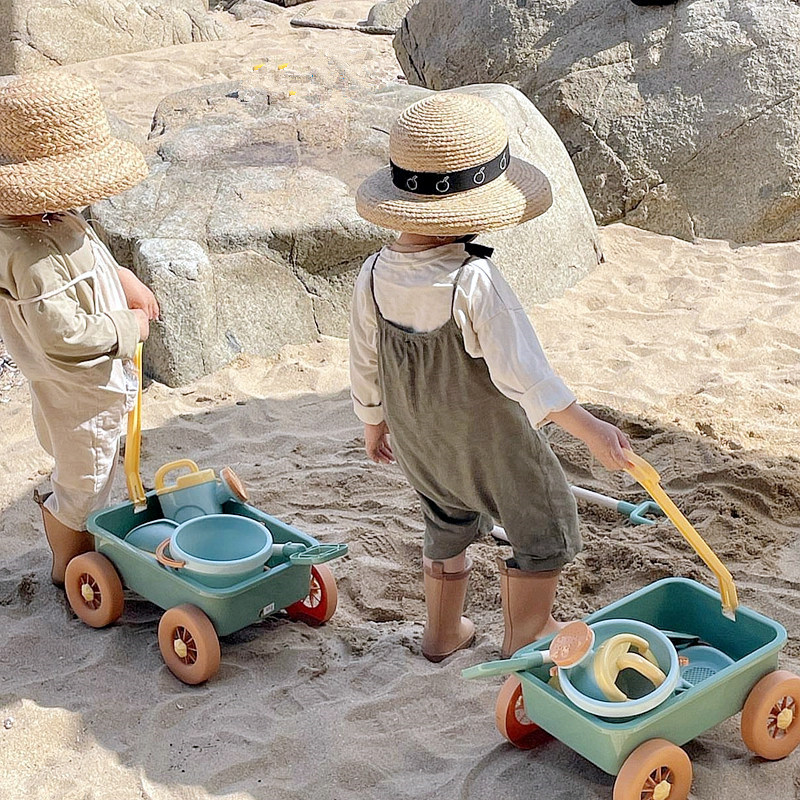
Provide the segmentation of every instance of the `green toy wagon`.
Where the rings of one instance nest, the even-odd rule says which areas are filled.
[[[613,800],[687,800],[693,774],[689,758],[680,746],[722,721],[742,710],[741,733],[747,748],[765,759],[783,759],[800,743],[800,677],[777,669],[778,654],[787,639],[783,626],[746,607],[738,606],[735,622],[722,613],[719,594],[692,580],[672,577],[650,585],[588,616],[586,623],[615,619],[634,619],[668,631],[687,631],[730,657],[734,662],[648,712],[625,720],[604,719],[579,709],[551,684],[548,665],[509,676],[498,696],[495,712],[498,731],[517,747],[528,749],[536,747],[552,735],[608,773],[616,776]],[[520,650],[514,657],[548,649],[550,637]]]
[[[276,546],[266,565],[260,565],[256,573],[225,586],[210,586],[177,567],[183,564],[163,554],[163,545],[158,553],[149,552],[124,540],[135,529],[164,516],[156,492],[146,494],[146,508],[137,513],[131,501],[94,513],[87,526],[94,538],[96,550],[73,558],[67,566],[65,586],[69,602],[76,615],[92,627],[103,627],[116,621],[123,614],[123,585],[165,610],[158,628],[159,649],[169,669],[183,682],[196,685],[216,674],[220,661],[219,636],[228,635],[284,609],[289,617],[316,626],[329,620],[337,608],[336,581],[325,563],[348,552],[345,544],[326,545],[271,516],[239,500],[229,499],[222,507],[222,515],[204,517],[206,521],[224,521],[224,516],[244,517],[266,528]]]
[[[720,593],[689,579],[669,578],[651,584],[591,614],[585,622],[608,626],[610,620],[644,622],[662,638],[674,639],[676,679],[678,667],[684,684],[659,699],[659,704],[630,717],[600,716],[580,708],[568,674],[559,669],[553,677],[549,665],[533,666],[546,660],[531,654],[547,651],[554,636],[521,648],[510,661],[492,662],[465,670],[465,677],[510,673],[497,699],[495,713],[497,728],[512,744],[524,749],[534,748],[551,734],[608,773],[616,776],[613,800],[687,800],[691,787],[693,767],[680,746],[741,710],[741,734],[747,747],[762,758],[775,760],[789,755],[800,743],[800,677],[777,668],[778,654],[788,639],[785,629],[778,623],[740,604],[730,573],[661,488],[659,474],[643,459],[628,451],[631,475],[641,484],[719,579]],[[602,678],[602,666],[592,659],[592,675]],[[572,702],[564,693],[572,692]],[[625,628],[621,622],[610,625]]]

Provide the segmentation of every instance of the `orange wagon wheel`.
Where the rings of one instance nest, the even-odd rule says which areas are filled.
[[[614,785],[613,800],[687,800],[691,788],[692,778],[692,768],[690,759],[681,748],[664,739],[654,739],[644,743],[634,750],[623,764]]]
[[[329,568],[323,564],[311,566],[310,588],[308,596],[302,600],[296,602],[286,608],[286,612],[291,619],[298,620],[314,626],[320,625],[328,621],[336,611],[338,600],[338,591],[335,579]]]
[[[187,684],[194,685],[206,681],[218,671],[221,657],[218,637],[212,623],[203,611],[189,603],[168,609],[161,618],[158,629],[159,649],[168,668],[178,679]]]
[[[118,574],[109,559],[97,552],[89,552],[77,556],[70,560],[65,573],[65,588],[68,600],[73,611],[84,623],[96,628],[104,627],[114,622],[121,616],[124,606],[124,597],[122,584]]]
[[[550,740],[550,735],[536,724],[529,719],[525,711],[520,678],[513,675],[507,678],[497,698],[495,709],[495,718],[497,729],[511,744],[520,749],[532,749]]]
[[[751,691],[743,707],[741,719],[741,731],[744,742],[751,751],[765,759],[774,760],[783,758],[791,753],[800,743],[800,677],[783,669],[771,673],[762,678]]]

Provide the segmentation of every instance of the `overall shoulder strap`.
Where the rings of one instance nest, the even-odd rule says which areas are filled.
[[[374,270],[378,259],[380,255],[380,252],[375,255],[370,268],[370,290],[377,318],[378,317],[383,318],[376,298],[374,284]]]

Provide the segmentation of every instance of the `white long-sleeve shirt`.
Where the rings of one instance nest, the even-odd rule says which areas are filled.
[[[489,258],[474,258],[465,267],[460,278],[453,305],[454,318],[462,333],[467,354],[486,361],[492,381],[499,391],[522,406],[533,427],[539,427],[550,413],[565,410],[576,398],[549,365],[532,325],[515,294]],[[375,296],[384,319],[415,332],[431,331],[445,324],[450,316],[453,281],[466,256],[463,244],[451,244],[419,252],[401,253],[386,247],[381,250],[374,269]],[[372,255],[365,263],[356,282],[351,313],[350,354],[351,391],[355,413],[363,423],[378,424],[384,419],[378,373],[377,323],[370,285],[370,273],[374,259]]]

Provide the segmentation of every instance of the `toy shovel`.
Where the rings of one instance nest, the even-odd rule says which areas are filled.
[[[137,371],[138,381],[137,395],[134,407],[129,414],[128,421],[124,466],[129,497],[134,506],[134,513],[140,513],[147,509],[147,501],[140,474],[141,438],[142,377],[142,343],[139,343],[134,356],[134,365]]]
[[[723,615],[735,621],[735,611],[739,604],[736,589],[731,575],[713,551],[663,490],[660,484],[660,475],[646,460],[629,450],[625,450],[625,455],[631,465],[626,471],[645,489],[717,578],[721,594]]]
[[[568,669],[578,665],[590,654],[594,643],[594,633],[585,622],[575,621],[563,628],[553,639],[548,650],[535,651],[527,655],[479,664],[461,671],[462,677],[470,679],[504,675],[530,670],[552,662],[562,669]]]

